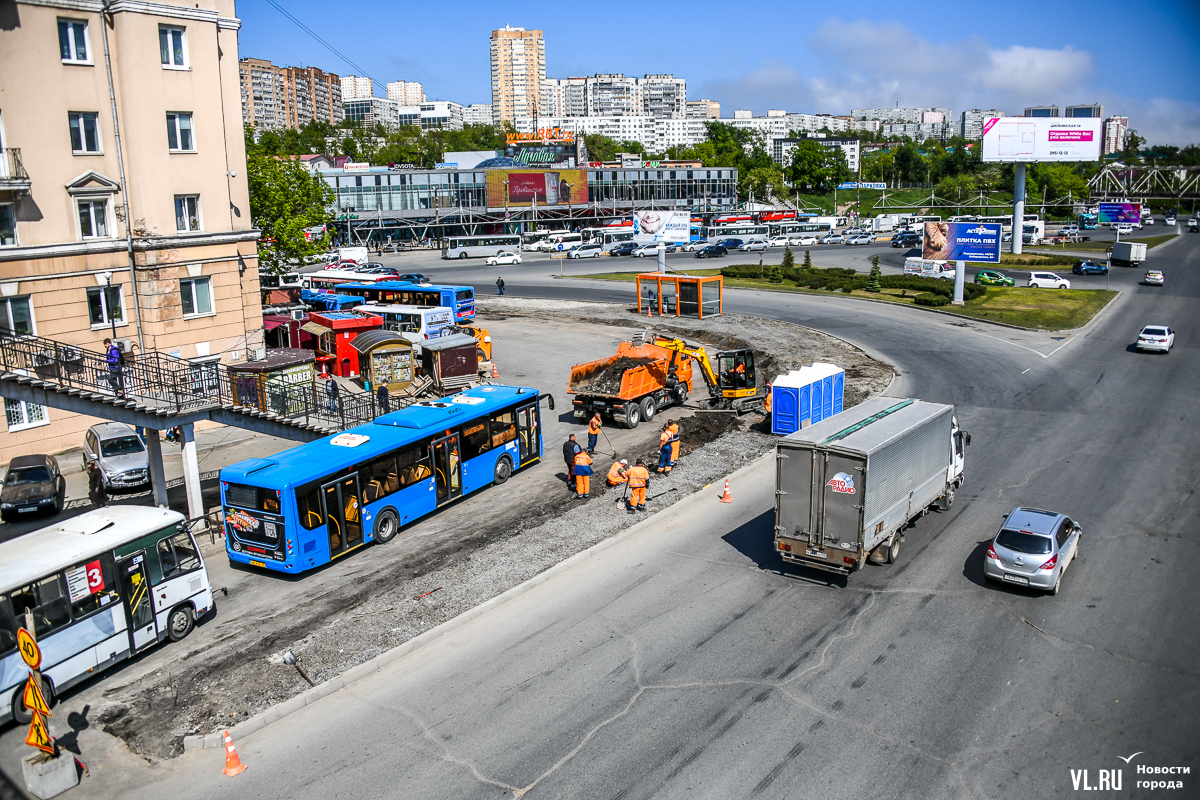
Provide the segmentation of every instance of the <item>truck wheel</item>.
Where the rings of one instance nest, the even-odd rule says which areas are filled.
[[[681,406],[686,404],[688,397],[688,392],[686,384],[680,384],[675,391],[675,395],[676,403]]]
[[[652,420],[656,413],[657,409],[655,401],[652,396],[648,396],[641,401],[642,416],[644,420],[648,422]]]
[[[627,404],[625,409],[626,417],[626,427],[630,429],[636,428],[641,421],[641,407],[636,403],[631,403]]]
[[[891,543],[887,548],[885,556],[886,560],[886,563],[891,564],[896,562],[899,556],[901,543],[900,537],[898,535],[893,538]]]

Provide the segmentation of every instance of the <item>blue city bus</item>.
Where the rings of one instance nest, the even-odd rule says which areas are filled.
[[[1078,227],[1082,230],[1093,230],[1097,229],[1097,221],[1098,217],[1096,214],[1084,213],[1078,215],[1077,221]]]
[[[528,387],[482,386],[449,397],[419,402],[338,435],[299,446],[267,458],[252,458],[224,468],[220,474],[221,501],[225,519],[227,553],[229,561],[294,574],[318,567],[371,542],[388,542],[404,526],[481,488],[504,483],[512,473],[536,463],[542,455],[539,400],[553,397]]]
[[[367,302],[390,304],[428,306],[440,306],[454,309],[457,323],[472,322],[475,318],[475,301],[473,288],[468,286],[417,284],[400,281],[376,281],[378,282],[338,285],[338,291],[365,297]]]

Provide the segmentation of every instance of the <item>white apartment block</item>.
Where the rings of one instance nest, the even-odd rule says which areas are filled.
[[[471,104],[464,107],[463,112],[463,121],[464,125],[492,125],[492,108],[491,104]]]
[[[791,159],[792,153],[800,142],[808,140],[814,141],[827,149],[837,148],[841,150],[851,172],[857,172],[859,168],[859,160],[861,152],[861,145],[860,140],[851,138],[777,138],[772,141],[771,153],[774,160],[781,165],[787,164]]]
[[[921,124],[944,123],[952,119],[951,109],[934,107],[928,108],[897,107],[895,108],[860,109],[852,109],[851,116],[859,120],[878,120],[886,124]]]
[[[900,123],[883,125],[883,132],[888,138],[906,136],[917,142],[922,142],[930,138],[944,140],[955,133],[953,124],[944,122],[930,122],[926,123]]]
[[[586,112],[588,117],[606,117],[641,116],[641,97],[637,79],[620,74],[599,74],[587,78],[586,87]]]
[[[646,75],[638,81],[641,103],[641,114],[658,119],[682,119],[686,117],[686,79],[676,78],[671,74],[661,74],[659,75]]]
[[[540,103],[543,85],[546,79],[545,68],[545,45],[541,30],[528,30],[507,26],[492,32],[490,42],[490,54],[493,122],[498,128],[504,121],[541,116]]]
[[[426,100],[421,82],[397,81],[386,84],[386,91],[387,99],[397,102],[401,106],[414,106],[423,104]]]
[[[586,92],[587,78],[573,77],[564,79],[544,79],[542,86],[541,111],[543,115],[556,117],[569,116],[574,117],[587,115]]]
[[[345,119],[359,121],[364,128],[370,128],[377,124],[382,125],[387,131],[394,131],[400,127],[412,126],[423,127],[421,106],[401,106],[394,101],[372,96],[371,97],[351,99],[343,102]]]
[[[1111,116],[1105,120],[1103,126],[1103,154],[1117,153],[1123,150],[1128,142],[1129,130],[1129,122],[1128,117]]]
[[[566,117],[594,116],[605,117],[632,116],[647,116],[658,119],[682,119],[687,115],[686,80],[669,74],[649,75],[638,78],[621,74],[598,74],[592,76],[561,79],[547,79],[542,82],[541,99],[541,116]],[[720,105],[713,103],[718,113]]]
[[[705,99],[689,101],[685,101],[685,117],[688,119],[719,119],[720,115],[720,102]]]
[[[373,80],[368,77],[363,77],[348,75],[341,78],[342,92],[343,99],[355,99],[368,98],[373,96]]]
[[[970,140],[981,140],[983,132],[983,126],[987,119],[1007,116],[1004,111],[995,109],[973,109],[968,111],[963,111],[961,115],[959,134],[964,138]]]
[[[450,101],[433,101],[420,104],[420,112],[421,128],[426,129],[437,128],[455,130],[461,130],[464,124],[463,113],[464,109],[461,104]]]

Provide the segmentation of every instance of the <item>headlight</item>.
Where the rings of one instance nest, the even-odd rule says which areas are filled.
[[[10,503],[2,503],[4,504],[0,504],[0,509],[9,510],[14,509],[14,505]]]

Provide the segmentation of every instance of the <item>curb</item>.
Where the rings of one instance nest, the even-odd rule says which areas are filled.
[[[631,527],[600,542],[465,612],[343,673],[228,729],[232,737],[241,738],[260,730],[343,688],[370,676],[384,667],[452,632],[479,617],[605,551],[651,528],[659,515],[681,503],[700,502],[715,481],[678,502],[661,510]],[[223,731],[207,734],[183,736],[184,751],[224,747]],[[774,451],[769,451],[725,477],[735,478],[774,458]]]

